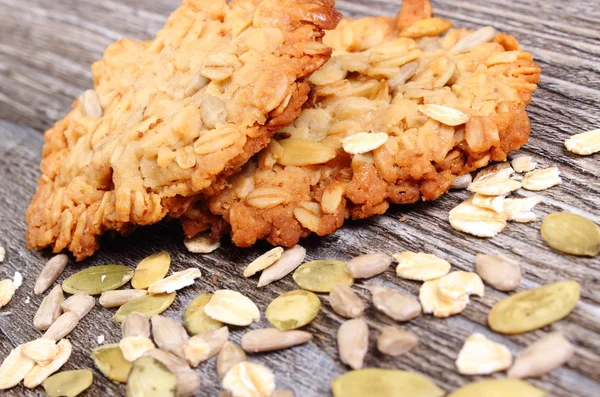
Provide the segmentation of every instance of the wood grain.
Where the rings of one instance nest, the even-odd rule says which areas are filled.
[[[35,278],[50,254],[26,250],[24,239],[24,211],[35,189],[43,130],[67,112],[72,99],[91,85],[89,66],[110,42],[124,36],[147,39],[159,29],[177,2],[166,0],[139,1],[0,0],[0,119],[34,128],[30,130],[0,121],[0,244],[7,248],[7,258],[0,268],[0,278],[10,277],[19,270],[26,279],[11,303],[0,311],[0,357],[5,357],[12,347],[40,336],[31,321],[42,298],[32,295]],[[521,262],[525,278],[520,290],[563,279],[574,279],[582,283],[582,299],[573,313],[566,319],[542,330],[518,336],[506,337],[492,333],[486,326],[486,315],[493,304],[507,295],[488,287],[485,298],[475,298],[461,315],[442,320],[425,315],[401,326],[418,334],[421,344],[409,354],[395,359],[376,354],[375,341],[382,327],[393,322],[370,307],[366,314],[371,331],[367,366],[410,369],[427,375],[448,392],[476,378],[458,375],[453,362],[465,338],[473,332],[482,332],[492,339],[506,344],[515,355],[527,344],[550,330],[562,329],[577,347],[577,353],[568,365],[532,382],[555,396],[591,397],[600,391],[600,261],[596,258],[580,258],[562,255],[549,249],[539,237],[539,221],[532,224],[510,224],[500,236],[490,240],[472,238],[450,229],[446,213],[468,195],[464,192],[453,192],[434,202],[393,208],[387,215],[348,224],[335,234],[322,239],[310,238],[301,243],[308,249],[308,259],[348,259],[357,254],[375,251],[391,253],[401,250],[426,251],[447,258],[456,269],[472,270],[476,253],[502,253]],[[456,26],[472,28],[489,25],[514,34],[543,67],[542,81],[529,109],[534,129],[529,143],[521,152],[533,155],[542,166],[559,165],[564,184],[542,193],[545,200],[536,211],[540,215],[563,210],[578,212],[600,223],[599,154],[582,158],[566,151],[561,143],[571,134],[600,127],[600,73],[597,68],[600,63],[600,10],[595,0],[573,2],[526,0],[509,4],[505,1],[444,0],[435,2],[437,15],[454,20]],[[166,315],[179,319],[186,304],[198,293],[229,287],[249,295],[263,311],[271,300],[283,292],[297,288],[290,277],[257,291],[255,281],[241,278],[241,267],[269,248],[264,244],[251,249],[239,249],[224,241],[223,247],[211,255],[192,255],[181,244],[181,231],[176,223],[162,223],[153,227],[141,228],[128,237],[104,237],[101,252],[83,263],[68,267],[60,281],[84,267],[107,263],[120,263],[133,266],[143,257],[163,249],[172,253],[174,271],[197,265],[205,275],[197,284],[182,291]],[[306,329],[320,337],[310,344],[285,351],[251,356],[275,370],[279,387],[293,389],[297,396],[328,396],[330,381],[347,369],[337,359],[335,333],[342,319],[332,312],[324,295],[322,314]],[[63,369],[93,368],[95,379],[86,396],[122,395],[125,389],[106,380],[94,367],[89,355],[101,334],[107,343],[119,341],[121,329],[110,320],[114,311],[97,306],[70,336],[75,352]],[[398,7],[396,0],[359,1],[337,0],[338,8],[348,16],[393,15]],[[420,283],[399,280],[391,269],[383,277],[356,284],[355,288],[368,303],[367,285],[375,283],[389,285],[416,296]],[[203,378],[202,396],[217,396],[219,388],[213,360],[199,368]],[[44,395],[40,388],[30,391],[18,387],[3,394],[11,396]],[[245,330],[235,328],[231,337],[237,342]],[[265,318],[251,328],[267,327]]]

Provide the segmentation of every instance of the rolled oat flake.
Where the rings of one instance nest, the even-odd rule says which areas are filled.
[[[280,330],[289,330],[299,328],[309,323],[315,318],[319,311],[321,306],[321,302],[318,296],[311,292],[303,290],[295,290],[283,294],[271,302],[266,310],[266,317],[271,324]]]
[[[88,369],[84,369],[80,370],[75,370],[59,372],[51,376],[44,381],[42,385],[48,397],[75,397],[91,386],[93,379],[93,373]]]
[[[333,286],[337,284],[344,284],[350,286],[353,284],[354,280],[352,276],[347,270],[347,266],[346,262],[335,260],[318,260],[316,261],[308,262],[300,266],[294,273],[293,278],[297,285],[306,290],[316,292],[326,293],[330,292]]]
[[[175,375],[163,364],[153,357],[145,356],[136,360],[131,369],[127,382],[126,393],[127,397],[176,397],[177,381]]]
[[[133,277],[134,271],[129,267],[121,265],[103,265],[101,266],[95,266],[81,271],[71,276],[62,283],[62,287],[64,291],[71,294],[75,294],[81,292],[91,295],[97,295],[105,291],[114,290],[125,284]]]
[[[409,371],[371,368],[358,370],[349,371],[333,380],[331,387],[334,397],[441,397],[445,395],[445,392],[424,376]]]
[[[552,248],[564,253],[581,256],[596,256],[600,251],[600,226],[585,217],[576,214],[565,212],[560,212],[547,215],[542,222],[541,231],[542,239]]]
[[[519,334],[535,330],[551,324],[567,316],[575,307],[580,297],[580,285],[575,281],[562,281],[545,285],[540,287],[519,292],[495,304],[488,315],[488,323],[491,329],[502,334]]]

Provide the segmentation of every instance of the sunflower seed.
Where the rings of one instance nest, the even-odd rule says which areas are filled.
[[[280,258],[272,265],[263,271],[259,280],[257,287],[262,287],[267,285],[284,277],[296,269],[301,264],[305,257],[306,251],[302,246],[296,245],[284,251]]]
[[[189,337],[183,326],[176,321],[167,317],[157,315],[153,315],[151,319],[152,329],[152,335],[154,340],[158,346],[161,349],[174,354],[180,357],[184,357],[183,349],[183,345]]]
[[[101,106],[99,97],[96,91],[92,89],[84,91],[81,97],[83,112],[85,116],[95,119],[101,118],[103,114],[103,111]]]
[[[241,342],[241,346],[247,353],[254,353],[272,351],[285,349],[305,343],[312,340],[312,334],[304,331],[295,330],[287,331],[281,331],[275,328],[267,328],[263,329],[258,329],[250,331],[243,335]]]
[[[137,312],[131,312],[125,319],[122,323],[121,327],[123,338],[134,336],[150,338],[150,321],[147,316]]]
[[[243,349],[239,346],[232,342],[228,341],[223,345],[217,359],[216,368],[219,379],[222,379],[233,366],[241,362],[246,361],[246,355]]]
[[[385,326],[377,340],[377,348],[381,353],[393,356],[399,356],[413,349],[418,344],[418,340],[417,336],[410,332],[401,329],[395,326]]]
[[[183,271],[173,273],[171,276],[165,278],[155,282],[148,287],[148,292],[151,294],[171,293],[185,287],[193,284],[196,279],[201,277],[201,273],[199,269],[195,268],[190,268]]]
[[[119,307],[133,299],[138,298],[147,294],[148,292],[145,290],[131,289],[126,289],[122,290],[118,290],[106,291],[102,293],[99,299],[100,305],[106,308]]]
[[[68,262],[68,256],[64,254],[60,254],[55,256],[48,260],[43,268],[40,273],[36,281],[34,288],[34,295],[40,295],[49,288],[51,284],[55,282],[57,278],[61,275]]]
[[[64,299],[64,295],[60,285],[56,285],[47,295],[42,301],[33,319],[33,323],[36,328],[40,330],[47,330],[57,318],[61,315],[62,311],[61,305]]]
[[[333,286],[329,296],[329,303],[334,311],[341,316],[348,318],[355,318],[361,316],[365,309],[365,305],[357,294],[348,286],[344,284],[337,284]]]
[[[57,318],[47,330],[43,336],[44,339],[50,339],[55,341],[59,341],[70,333],[78,324],[80,319],[78,314],[73,312],[65,312]]]
[[[274,264],[282,255],[283,251],[284,251],[282,247],[275,247],[264,254],[260,256],[252,262],[244,269],[243,273],[244,277],[250,277],[256,273],[265,269]]]
[[[377,286],[372,286],[370,290],[372,294],[373,302],[374,306],[380,311],[396,321],[408,321],[415,318],[421,314],[421,306],[418,300],[410,296],[389,288]]]
[[[209,236],[204,234],[200,234],[192,238],[188,238],[184,240],[184,244],[188,251],[192,253],[200,253],[205,254],[210,253],[214,251],[220,247],[220,241],[212,238]]]
[[[461,189],[465,189],[471,184],[472,180],[473,179],[471,174],[467,172],[467,174],[459,176],[455,178],[450,186],[450,189],[458,190]]]
[[[354,369],[359,369],[363,367],[363,362],[368,349],[368,334],[369,332],[367,324],[363,319],[352,319],[344,322],[338,330],[337,337],[338,346],[341,362],[347,365]]]
[[[470,50],[474,47],[480,44],[492,41],[498,33],[494,28],[490,26],[485,26],[487,27],[481,28],[460,40],[449,50],[456,53],[465,52]]]
[[[61,307],[64,312],[72,312],[76,313],[79,317],[81,319],[88,314],[95,304],[95,299],[91,296],[85,293],[77,293],[62,302]]]
[[[568,340],[561,332],[552,332],[544,336],[524,349],[522,353],[517,358],[507,374],[508,378],[520,378],[539,377],[568,362],[573,356],[575,352],[574,346]]]
[[[503,256],[497,255],[491,255],[477,254],[475,259],[476,263],[476,271],[485,282],[495,288],[501,291],[511,291],[517,288],[521,282],[521,269],[519,263]]]
[[[371,254],[367,254],[358,256],[348,261],[347,268],[350,274],[355,278],[369,278],[374,277],[386,271],[389,267],[392,261],[389,255],[381,253],[375,253]]]

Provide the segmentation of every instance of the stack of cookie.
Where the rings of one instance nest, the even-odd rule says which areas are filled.
[[[264,238],[274,245],[290,246],[312,233],[331,234],[349,218],[362,218],[384,213],[392,202],[401,204],[436,199],[447,191],[455,178],[493,162],[506,160],[508,152],[525,144],[531,128],[525,110],[539,78],[540,68],[512,37],[488,27],[475,31],[453,29],[450,21],[434,17],[428,0],[404,0],[399,16],[341,20],[331,0],[184,0],[153,41],[141,42],[125,39],[108,46],[103,58],[92,66],[94,86],[74,102],[71,112],[46,133],[38,188],[27,213],[29,247],[40,249],[51,246],[56,253],[67,248],[80,261],[97,251],[99,237],[107,230],[127,233],[137,226],[153,224],[168,216],[179,218],[188,237],[209,229],[216,239],[229,232],[235,245],[246,247]]]

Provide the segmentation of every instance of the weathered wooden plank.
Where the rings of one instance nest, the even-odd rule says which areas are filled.
[[[552,251],[539,239],[539,224],[510,224],[502,235],[490,240],[472,238],[452,230],[447,221],[447,212],[467,196],[464,192],[453,192],[435,202],[393,208],[386,216],[350,223],[332,236],[304,240],[309,259],[348,259],[354,255],[373,251],[424,250],[447,258],[458,269],[472,270],[476,252],[503,253],[521,262],[526,276],[521,290],[569,277],[583,284],[582,300],[569,318],[541,331],[507,338],[491,333],[486,326],[486,314],[492,305],[507,295],[488,288],[485,298],[474,299],[462,315],[443,320],[423,316],[403,326],[419,335],[421,343],[413,352],[395,360],[375,353],[375,340],[381,327],[392,322],[369,307],[367,316],[371,330],[368,366],[411,369],[429,376],[448,391],[473,379],[457,374],[453,362],[465,338],[476,330],[508,345],[513,353],[550,329],[563,329],[577,346],[577,354],[569,365],[533,382],[555,396],[593,396],[600,385],[600,263],[597,259],[569,257]],[[568,135],[600,125],[597,105],[600,101],[600,32],[597,28],[600,12],[594,1],[571,2],[526,0],[507,6],[505,1],[444,0],[435,2],[438,15],[454,20],[456,25],[474,28],[490,24],[516,35],[544,68],[542,81],[530,109],[534,134],[522,152],[532,154],[544,166],[558,164],[565,183],[542,193],[546,201],[535,210],[541,215],[560,210],[579,212],[600,223],[600,187],[598,156],[580,157],[567,152],[561,144]],[[177,3],[166,0],[138,1],[0,0],[0,118],[43,130],[66,112],[73,97],[90,85],[89,64],[100,57],[107,43],[124,36],[145,39],[151,37]],[[17,269],[25,275],[25,282],[0,317],[0,357],[4,357],[12,347],[41,335],[30,323],[41,298],[32,295],[34,280],[48,255],[24,249],[24,210],[34,191],[42,139],[38,131],[18,129],[0,121],[0,242],[8,251],[6,262],[0,266],[0,278],[12,276]],[[255,282],[240,278],[240,267],[268,248],[264,245],[242,251],[225,242],[223,248],[207,256],[193,256],[183,249],[178,224],[165,223],[136,231],[130,237],[104,238],[101,251],[83,264],[69,267],[60,281],[84,266],[113,262],[134,266],[142,257],[162,249],[172,252],[174,271],[198,265],[205,275],[195,287],[184,290],[167,314],[178,319],[185,304],[198,293],[223,288],[239,289],[257,302],[262,310],[278,294],[296,288],[290,277],[263,290],[255,290]],[[321,336],[312,343],[289,351],[253,356],[275,370],[280,387],[290,387],[300,396],[328,396],[330,381],[345,370],[337,358],[335,333],[342,319],[333,313],[324,298],[323,313],[307,329]],[[65,369],[94,367],[89,355],[98,335],[105,335],[105,343],[116,342],[120,336],[119,327],[110,320],[113,311],[97,307],[70,336],[76,348]],[[366,3],[355,0],[338,0],[338,6],[347,16],[391,15],[397,11],[399,0],[379,0]],[[383,278],[355,284],[364,300],[370,300],[366,286],[373,283],[389,284],[416,295],[420,284],[397,279],[391,269]],[[120,395],[124,389],[109,382],[95,370],[95,382],[88,396]],[[213,361],[198,369],[203,375],[203,395],[212,396],[219,392]],[[23,396],[24,390],[16,387],[6,395]],[[235,329],[232,338],[238,342],[243,330]],[[252,328],[267,326],[264,318]],[[44,395],[38,389],[25,395]]]

